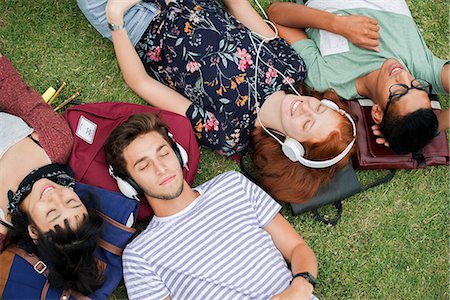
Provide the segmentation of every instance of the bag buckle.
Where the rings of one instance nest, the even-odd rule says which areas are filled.
[[[47,265],[43,262],[42,261],[38,261],[33,267],[36,272],[40,274],[44,273],[47,269]]]

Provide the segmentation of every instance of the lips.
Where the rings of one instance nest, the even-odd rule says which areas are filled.
[[[159,183],[161,184],[159,185],[164,185],[168,184],[174,180],[176,176],[174,175],[167,177]]]
[[[401,70],[404,70],[404,67],[400,64],[396,63],[392,65],[390,69],[389,76],[390,76],[395,73]]]
[[[42,189],[40,198],[41,198],[48,192],[53,189],[55,188],[51,185],[45,185]]]
[[[292,117],[293,115],[300,104],[300,101],[298,100],[293,100],[290,106],[290,111]]]

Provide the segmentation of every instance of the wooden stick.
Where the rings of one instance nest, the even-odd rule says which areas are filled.
[[[50,106],[51,104],[56,98],[65,86],[66,84],[66,82],[63,82],[59,88],[49,101],[47,102]]]
[[[62,103],[55,108],[54,111],[56,111],[60,109],[66,105],[78,96],[81,94],[78,91]]]

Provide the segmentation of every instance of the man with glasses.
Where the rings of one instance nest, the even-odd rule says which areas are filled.
[[[280,36],[286,39],[304,60],[308,67],[307,84],[319,91],[332,87],[342,98],[349,99],[367,97],[373,100],[372,117],[377,125],[373,127],[375,135],[384,135],[376,141],[388,145],[398,153],[417,152],[432,140],[438,131],[448,128],[449,110],[442,112],[439,116],[439,123],[431,108],[429,93],[449,93],[450,67],[447,61],[435,57],[427,47],[418,29],[404,0],[355,0],[351,1],[333,0],[308,0],[305,6],[298,0],[299,4],[289,3],[274,3],[269,9],[270,19],[277,23]],[[299,28],[306,28],[307,35]]]

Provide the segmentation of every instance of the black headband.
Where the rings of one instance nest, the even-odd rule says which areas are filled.
[[[42,178],[46,178],[58,184],[66,187],[70,187],[74,186],[75,182],[73,175],[73,172],[68,165],[58,164],[51,164],[36,169],[30,172],[22,181],[19,185],[18,189],[14,194],[10,189],[8,192],[8,200],[9,198],[8,209],[12,215],[16,215],[20,214],[19,206],[21,202],[31,191],[34,183]]]

